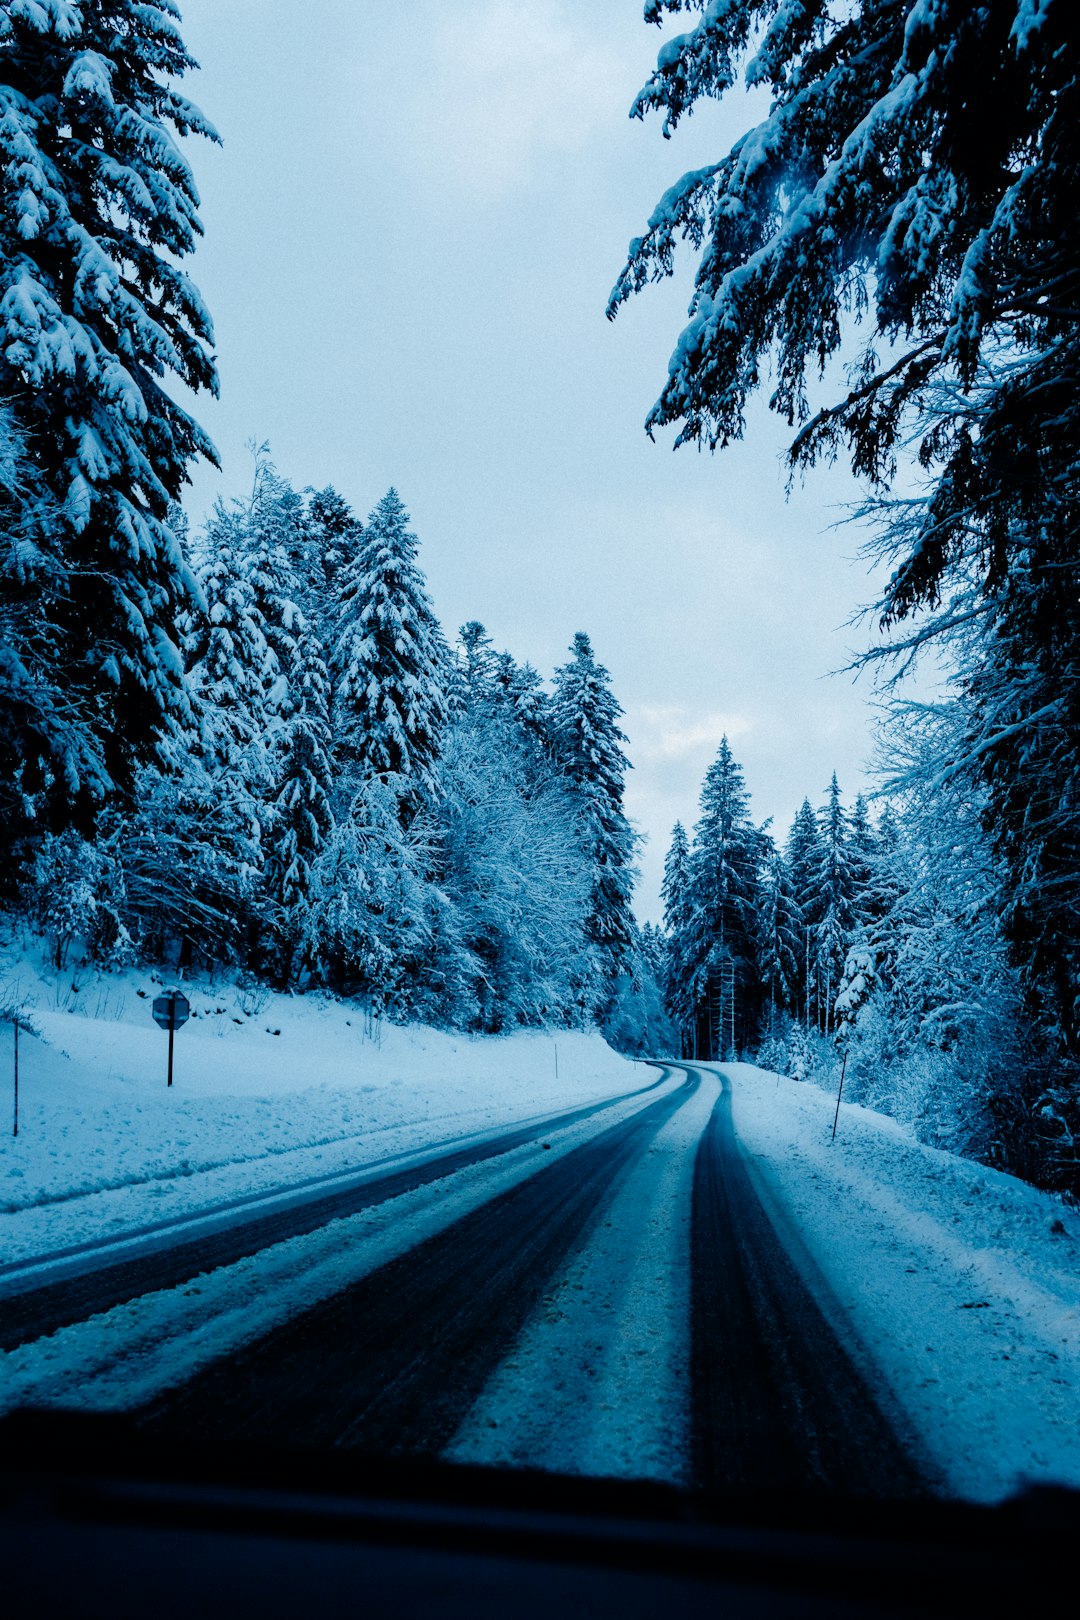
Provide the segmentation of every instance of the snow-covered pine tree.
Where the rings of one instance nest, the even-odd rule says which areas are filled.
[[[251,938],[262,929],[256,920],[264,856],[265,802],[273,787],[274,765],[269,746],[266,696],[274,666],[245,566],[247,538],[241,510],[219,502],[196,546],[195,570],[206,612],[191,612],[182,622],[191,722],[185,734],[167,743],[163,773],[147,767],[140,777],[137,807],[122,841],[129,874],[128,890],[142,933],[164,953],[172,936],[179,935],[184,953],[199,948],[210,958],[236,949],[242,905],[244,930]],[[155,905],[155,889],[162,893],[161,907]]]
[[[498,656],[484,625],[478,621],[472,620],[460,627],[454,667],[454,694],[457,702],[466,709],[490,707],[495,700]]]
[[[797,905],[812,926],[817,920],[815,909],[817,880],[823,857],[818,822],[808,798],[804,798],[791,827],[786,844],[785,857]]]
[[[255,474],[250,502],[236,510],[244,540],[243,567],[253,592],[255,608],[272,657],[266,700],[270,716],[287,714],[290,706],[289,680],[296,663],[298,639],[306,627],[299,602],[302,593],[299,569],[303,562],[303,500],[275,468],[265,445],[256,452]]]
[[[643,962],[657,983],[661,984],[665,968],[666,952],[663,930],[647,920],[642,926],[639,933],[639,947]]]
[[[690,952],[694,981],[698,989],[697,1014],[707,1022],[710,1055],[721,1056],[733,1043],[729,989],[734,989],[734,1045],[745,1042],[756,1027],[760,995],[755,956],[756,918],[760,903],[759,872],[765,849],[764,836],[751,820],[743,775],[725,736],[703,782],[691,861],[693,909]]]
[[[498,654],[494,677],[496,688],[512,714],[515,721],[538,747],[546,747],[549,741],[551,699],[545,690],[540,674],[530,663],[518,664],[509,652]]]
[[[434,790],[435,766],[446,717],[446,648],[417,560],[418,540],[409,527],[409,516],[397,492],[392,488],[370,514],[354,556],[338,571],[335,581],[336,628],[330,663],[333,685],[332,711],[335,753],[347,770],[361,778],[398,778],[406,799]]]
[[[65,825],[73,783],[89,807],[105,800],[112,784],[101,741],[83,708],[68,689],[57,627],[42,610],[43,595],[56,599],[68,593],[70,568],[65,558],[61,516],[9,407],[0,402],[0,853],[0,892],[13,899],[24,858],[47,824]]]
[[[804,935],[800,942],[798,986],[804,1020],[809,1017],[808,1007],[813,998],[813,968],[806,965],[812,946],[812,940],[805,931],[813,930],[821,919],[817,879],[822,857],[820,834],[816,817],[808,798],[804,798],[789,832],[785,852],[785,856],[795,902],[801,916]]]
[[[819,864],[812,880],[811,906],[818,919],[815,929],[814,956],[819,1021],[825,1034],[831,1029],[833,1004],[842,978],[845,960],[855,925],[856,876],[852,861],[849,820],[843,806],[837,776],[833,771],[824,805],[818,813],[820,840]]]
[[[697,996],[692,949],[694,902],[689,841],[683,824],[676,821],[665,860],[661,895],[664,909],[665,959],[661,978],[667,1009],[679,1032],[682,1056],[695,1057],[695,1012]]]
[[[739,80],[770,91],[767,115],[720,159],[682,177],[662,198],[613,291],[610,313],[651,279],[671,273],[679,234],[703,250],[692,307],[650,424],[681,424],[679,438],[722,444],[742,433],[746,401],[775,355],[771,405],[800,428],[789,453],[798,466],[847,446],[855,470],[889,488],[899,447],[912,443],[928,479],[920,499],[885,498],[868,512],[879,524],[887,582],[877,607],[886,627],[906,623],[905,658],[933,639],[960,649],[969,731],[941,767],[989,790],[985,816],[1005,865],[1002,893],[1014,957],[1024,972],[1031,1014],[1069,1071],[1080,1108],[1080,945],[1075,819],[1080,773],[1080,706],[1077,683],[1058,678],[1080,655],[1074,597],[1060,586],[1078,567],[1076,508],[1080,496],[1080,213],[1080,31],[1065,1],[857,0],[842,6],[772,0],[733,0],[705,7],[696,26],[666,43],[633,112],[664,109],[668,131],[703,97],[721,96]],[[872,328],[846,394],[811,414],[808,378],[850,341],[857,322]],[[683,0],[649,0],[649,20],[688,9]]]
[[[586,930],[596,953],[601,980],[594,1008],[603,1017],[620,974],[632,970],[636,929],[630,906],[636,874],[633,861],[637,839],[624,811],[624,777],[630,766],[622,747],[626,739],[618,724],[622,711],[612,691],[609,673],[595,658],[589,637],[581,631],[573,639],[570,661],[555,671],[550,730],[556,759],[578,798],[579,843],[590,869],[592,886]]]
[[[771,1029],[775,1025],[777,1013],[784,1012],[794,1013],[798,1010],[803,958],[803,918],[796,901],[790,874],[782,854],[771,842],[762,866],[757,935],[758,971],[768,1008],[767,1017]]]
[[[225,792],[242,795],[252,806],[262,799],[273,777],[267,755],[268,714],[266,698],[276,666],[268,644],[246,563],[247,537],[241,511],[218,502],[196,549],[196,575],[207,612],[190,616],[185,625],[185,647],[189,687],[197,731],[196,749]]]
[[[878,835],[871,819],[865,795],[858,793],[852,810],[849,828],[849,860],[851,872],[853,913],[857,924],[865,922],[869,914],[869,890],[879,845]]]
[[[355,553],[364,527],[346,499],[331,483],[310,493],[303,522],[304,544],[304,567],[300,571],[304,589],[303,602],[304,614],[320,633],[325,645],[331,639],[322,622],[326,604],[333,599],[338,573]]]
[[[305,626],[298,636],[288,680],[290,704],[278,750],[282,762],[273,809],[266,876],[268,895],[278,911],[278,929],[283,948],[282,973],[285,980],[316,965],[296,958],[299,944],[307,936],[305,911],[312,893],[313,867],[325,847],[333,826],[331,806],[332,775],[329,712],[330,685],[322,648],[314,632]]]
[[[62,669],[67,720],[88,738],[54,757],[53,742],[32,744],[51,791],[53,820],[67,814],[89,828],[105,790],[130,791],[138,761],[155,758],[163,735],[187,714],[176,623],[194,585],[168,518],[196,454],[216,459],[208,437],[162,387],[169,372],[193,390],[216,388],[211,321],[196,289],[177,263],[193,250],[200,230],[195,182],[174,135],[218,136],[174,85],[195,64],[184,46],[171,0],[21,3],[0,9],[0,395],[9,401],[41,480],[55,501],[64,557],[63,576],[37,577],[38,610],[55,669]]]

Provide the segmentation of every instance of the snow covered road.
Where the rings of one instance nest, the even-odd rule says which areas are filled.
[[[802,1486],[895,1497],[940,1489],[993,1500],[1029,1478],[1074,1479],[1079,1471],[1074,1337],[1065,1272],[1052,1300],[1045,1263],[1039,1315],[1010,1327],[1010,1353],[1000,1354],[998,1293],[1022,1304],[1016,1245],[1005,1259],[975,1231],[985,1307],[968,1309],[974,1252],[958,1212],[944,1231],[930,1211],[936,1188],[947,1206],[953,1181],[983,1189],[978,1218],[992,1210],[1000,1244],[1043,1223],[1051,1245],[1073,1245],[1075,1218],[1011,1178],[918,1146],[882,1117],[844,1107],[838,1144],[828,1143],[827,1096],[747,1066],[671,1065],[654,1085],[443,1150],[283,1195],[280,1206],[237,1209],[232,1223],[0,1302],[3,1403],[129,1410],[149,1428],[212,1436],[443,1455],[464,1460],[745,1489]],[[940,1387],[919,1355],[928,1335],[948,1346],[957,1376]],[[1007,1418],[1012,1378],[1020,1422]]]
[[[252,1194],[128,1231],[0,1266],[0,1350],[7,1350],[151,1292],[175,1287],[193,1278],[396,1197],[601,1114],[614,1105],[607,1101],[542,1116],[514,1130],[480,1132],[366,1164],[359,1170],[334,1172],[271,1191]],[[662,1078],[640,1089],[644,1094],[663,1084]]]

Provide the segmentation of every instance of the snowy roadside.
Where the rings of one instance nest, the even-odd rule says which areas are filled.
[[[971,1499],[997,1501],[1031,1480],[1080,1484],[1080,1214],[1008,1175],[920,1144],[906,1128],[863,1107],[843,1105],[835,1145],[830,1140],[835,1102],[821,1091],[744,1064],[729,1064],[736,1131],[764,1192],[797,1249],[803,1247],[824,1283],[850,1322],[873,1374],[891,1392],[949,1491]]]
[[[184,1285],[150,1293],[0,1355],[0,1411],[27,1404],[98,1410],[128,1410],[185,1381],[212,1362],[262,1337],[309,1307],[335,1295],[535,1173],[545,1171],[584,1142],[650,1106],[683,1082],[677,1074],[653,1092],[616,1103],[600,1116],[574,1122],[543,1141],[530,1142],[492,1159],[465,1166],[451,1175],[197,1277]]]
[[[193,1016],[176,1037],[175,1083],[165,1088],[166,1036],[151,1022],[150,1001],[161,987],[151,976],[134,972],[88,981],[75,995],[26,963],[7,963],[0,988],[7,1003],[18,1004],[35,1033],[21,1032],[19,1137],[0,1136],[0,1263],[27,1258],[317,1176],[347,1170],[460,1135],[481,1132],[632,1090],[657,1074],[616,1055],[598,1035],[568,1032],[472,1038],[424,1028],[366,1024],[360,1009],[328,997],[261,994],[257,1008],[231,985],[185,984]],[[0,1097],[5,1114],[11,1102],[14,1025],[0,1022]]]

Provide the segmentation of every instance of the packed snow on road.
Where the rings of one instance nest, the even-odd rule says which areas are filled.
[[[3,1357],[3,1402],[122,1408],[137,1405],[374,1271],[667,1094],[686,1078],[627,1062],[595,1036],[527,1034],[483,1039],[368,1024],[332,998],[260,995],[258,1008],[231,987],[189,983],[192,1018],[176,1039],[176,1084],[165,1089],[165,1038],[149,1017],[155,982],[132,973],[100,979],[61,1006],[47,979],[22,981],[19,1137],[7,1139],[0,1162],[0,1259],[8,1278],[49,1276],[49,1258],[73,1244],[119,1243],[126,1235],[279,1189],[499,1130],[588,1103],[626,1100],[371,1208],[18,1346]],[[695,1154],[725,1074],[732,1086],[734,1127],[754,1185],[778,1233],[853,1361],[915,1448],[934,1489],[994,1501],[1033,1479],[1080,1483],[1080,1217],[1059,1200],[989,1168],[919,1144],[908,1129],[869,1109],[843,1104],[833,1142],[833,1098],[815,1087],[741,1063],[710,1069],[612,1188],[446,1448],[459,1459],[685,1482],[688,1448],[691,1195]],[[12,1075],[13,1025],[0,1031],[0,1074]]]

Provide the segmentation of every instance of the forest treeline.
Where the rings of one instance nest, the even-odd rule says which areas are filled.
[[[217,460],[212,442],[164,384],[173,378],[195,393],[218,389],[211,316],[181,264],[201,236],[198,192],[183,142],[218,133],[178,87],[193,66],[172,0],[101,0],[92,7],[0,5],[0,877],[4,899],[46,931],[59,960],[74,949],[106,964],[133,952],[172,965],[224,963],[289,987],[327,986],[393,1015],[491,1031],[526,1023],[600,1023],[625,1044],[665,1044],[649,1023],[664,1018],[630,909],[635,839],[624,814],[621,712],[586,635],[578,634],[551,690],[471,624],[452,647],[435,619],[403,502],[390,490],[363,523],[334,490],[295,492],[260,452],[251,497],[219,505],[205,528],[189,536],[180,503],[195,457]]]
[[[725,738],[705,777],[693,834],[676,825],[665,863],[661,982],[684,1057],[752,1057],[770,1069],[835,1085],[845,1064],[845,1094],[912,1124],[923,1138],[1062,1189],[1072,1184],[1075,1162],[1067,1076],[1054,1063],[1026,1002],[1023,981],[1001,921],[1002,863],[986,833],[983,800],[955,781],[931,791],[896,791],[845,805],[835,773],[817,806],[805,798],[786,834],[753,822],[744,775]],[[887,724],[881,750],[894,766],[901,752],[933,759],[942,744],[940,715]]]
[[[193,573],[194,600],[177,625],[185,712],[124,793],[112,793],[82,827],[58,780],[43,782],[39,804],[10,850],[19,903],[52,943],[58,967],[72,951],[108,967],[139,956],[182,969],[232,966],[282,988],[323,988],[358,999],[377,1013],[490,1033],[526,1025],[599,1025],[633,1051],[664,1045],[667,1031],[650,961],[631,908],[636,838],[623,809],[625,758],[619,706],[586,634],[578,632],[549,689],[535,669],[496,649],[481,623],[467,623],[451,645],[434,614],[403,500],[391,489],[362,523],[334,488],[299,493],[277,473],[265,450],[258,452],[251,496],[218,505],[204,528],[183,545]]]
[[[802,810],[786,840],[750,825],[739,770],[725,749],[708,775],[693,841],[678,832],[668,864],[666,931],[636,929],[630,910],[635,838],[624,814],[620,709],[586,635],[578,634],[550,686],[469,624],[451,644],[432,613],[405,507],[391,490],[362,522],[334,491],[294,491],[260,455],[252,493],[188,535],[181,504],[195,458],[217,459],[206,433],[169,390],[217,391],[212,318],[182,265],[202,231],[187,142],[218,134],[178,87],[193,65],[173,0],[24,0],[0,6],[0,881],[4,901],[48,932],[60,959],[73,945],[106,963],[136,949],[167,963],[222,962],[296,988],[324,984],[391,1012],[479,1029],[597,1020],[628,1050],[734,1045],[800,1071],[846,1047],[853,1090],[948,1142],[1080,1194],[1080,668],[1076,515],[1080,508],[1079,36],[1064,3],[858,0],[844,6],[649,1],[649,20],[701,9],[694,27],[667,40],[633,111],[661,110],[669,127],[741,78],[770,92],[762,117],[723,157],[673,183],[632,245],[610,309],[672,269],[679,238],[701,253],[692,308],[649,425],[716,448],[743,432],[746,402],[772,368],[771,402],[793,427],[792,468],[843,452],[872,491],[865,509],[886,583],[874,609],[892,682],[881,753],[890,813],[843,806],[838,787]],[[865,337],[842,397],[811,410],[809,388],[862,324]],[[946,682],[934,703],[906,701],[900,678],[926,650]],[[674,1031],[654,985],[663,976]]]

